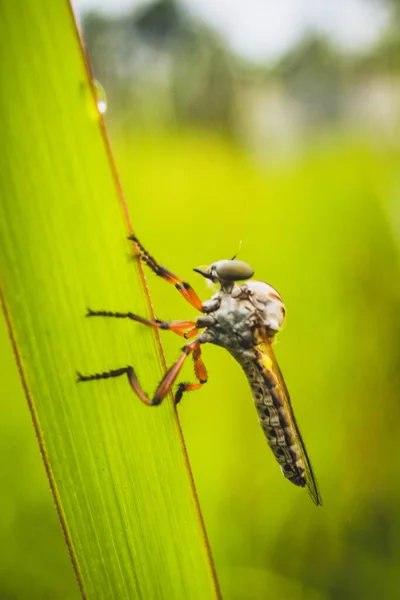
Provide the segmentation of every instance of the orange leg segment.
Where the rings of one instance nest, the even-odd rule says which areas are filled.
[[[208,378],[207,371],[201,357],[201,349],[200,344],[193,350],[193,357],[195,374],[197,379],[198,379],[199,383],[179,383],[177,391],[175,397],[175,404],[178,404],[181,400],[184,393],[188,391],[193,391],[199,389],[207,382]]]
[[[146,404],[152,406],[160,404],[171,389],[180,371],[185,360],[191,353],[195,353],[200,346],[200,342],[196,340],[184,346],[182,353],[176,362],[168,369],[158,386],[153,397],[150,399],[141,387],[134,370],[131,366],[92,375],[85,376],[77,372],[78,382],[82,382],[94,380],[114,378],[126,374],[133,390],[140,399]]]
[[[139,255],[141,259],[155,274],[161,277],[166,281],[174,285],[181,295],[194,307],[199,311],[203,312],[202,304],[201,300],[193,289],[189,284],[178,277],[164,267],[158,264],[154,258],[149,254],[139,241],[136,236],[132,235],[127,238],[135,243],[139,250]]]
[[[120,312],[98,311],[93,311],[89,308],[86,317],[100,316],[101,317],[126,318],[157,329],[168,330],[173,332],[187,339],[197,335],[198,331],[195,321],[174,321],[170,322],[159,320],[161,319],[150,320],[134,314],[130,312],[124,313]]]

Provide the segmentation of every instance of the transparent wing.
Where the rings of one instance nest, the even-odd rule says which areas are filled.
[[[287,410],[290,416],[292,428],[296,438],[304,464],[307,487],[310,495],[316,505],[322,505],[322,499],[318,487],[317,481],[312,468],[301,433],[297,424],[290,398],[290,396],[270,342],[265,333],[263,336],[264,341],[262,351],[267,354],[271,362],[271,367],[279,382],[282,391],[285,397],[285,402]]]

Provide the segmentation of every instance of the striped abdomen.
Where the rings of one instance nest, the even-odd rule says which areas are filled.
[[[268,443],[286,478],[296,485],[304,487],[306,483],[304,462],[301,455],[299,443],[295,433],[295,428],[290,414],[286,407],[286,397],[284,391],[281,387],[277,378],[273,371],[260,362],[256,361],[242,365],[250,384],[260,424],[266,436]]]

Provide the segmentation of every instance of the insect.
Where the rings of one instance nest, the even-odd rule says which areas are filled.
[[[247,263],[235,259],[218,261],[205,268],[194,268],[196,272],[220,286],[218,292],[207,301],[203,303],[190,285],[163,267],[149,254],[134,235],[128,237],[135,243],[140,258],[154,273],[175,286],[181,295],[203,314],[193,321],[176,321],[168,322],[158,319],[150,320],[131,313],[87,310],[87,317],[126,318],[156,329],[169,330],[187,339],[196,338],[183,346],[181,356],[165,373],[152,398],[143,391],[132,366],[125,367],[91,375],[78,374],[78,382],[112,378],[126,375],[133,390],[144,403],[152,406],[160,404],[171,389],[187,356],[192,355],[197,383],[178,383],[174,403],[180,402],[184,393],[201,388],[207,381],[207,372],[201,356],[201,346],[206,343],[216,344],[228,350],[241,366],[250,384],[259,421],[271,449],[285,477],[296,485],[307,488],[315,505],[322,504],[316,480],[295,418],[288,391],[271,346],[275,335],[281,328],[285,315],[285,308],[279,293],[269,284],[252,279],[254,271]]]

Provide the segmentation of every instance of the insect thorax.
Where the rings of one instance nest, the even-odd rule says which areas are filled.
[[[283,303],[277,291],[266,283],[257,281],[249,281],[240,285],[233,283],[221,286],[221,290],[208,301],[202,305],[207,315],[198,319],[198,325],[208,327],[200,336],[201,341],[212,343],[223,347],[230,351],[240,362],[254,357],[255,347],[260,340],[259,335],[260,328],[264,327],[268,337],[272,339],[283,323],[285,311]]]

